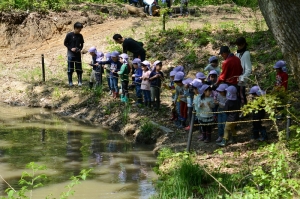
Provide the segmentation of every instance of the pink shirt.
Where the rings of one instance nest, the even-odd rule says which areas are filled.
[[[142,80],[141,85],[141,89],[144,90],[150,90],[150,83],[148,79],[146,80]],[[145,72],[144,70],[143,73],[142,78],[149,78],[151,71],[149,70]]]

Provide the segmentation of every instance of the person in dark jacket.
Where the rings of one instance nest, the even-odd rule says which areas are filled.
[[[151,96],[152,104],[154,108],[154,109],[159,110],[160,108],[160,98],[162,81],[164,80],[164,75],[161,70],[162,70],[162,62],[159,61],[156,65],[154,69],[150,74],[149,78],[151,90]]]
[[[81,53],[82,48],[83,50],[84,40],[82,34],[80,34],[81,30],[82,30],[83,26],[80,22],[76,22],[74,25],[74,31],[72,32],[67,33],[66,38],[65,36],[64,44],[67,48],[68,66],[68,70],[67,72],[68,76],[69,86],[73,86],[72,76],[75,69],[78,79],[78,86],[82,86],[82,76],[83,70],[82,72]]]
[[[264,141],[268,139],[266,129],[263,125],[262,127],[262,123],[261,119],[264,119],[266,113],[263,107],[259,107],[260,109],[252,112],[252,119],[255,120],[260,120],[258,121],[253,121],[253,127],[252,132],[253,134],[252,139],[257,140]],[[249,94],[251,94],[253,98],[256,98],[260,96],[265,94],[265,92],[261,90],[259,86],[254,86],[250,89]],[[259,133],[261,133],[261,137],[259,137]]]
[[[230,136],[231,136],[231,140],[233,143],[236,142],[236,131],[235,126],[236,128],[236,123],[233,123],[239,120],[239,115],[240,105],[239,101],[237,97],[237,88],[234,86],[230,86],[225,90],[227,91],[226,95],[227,101],[226,100],[224,111],[233,111],[231,112],[227,112],[227,118],[224,131],[224,136],[222,142],[216,144],[220,146],[224,146],[228,145],[228,141]]]

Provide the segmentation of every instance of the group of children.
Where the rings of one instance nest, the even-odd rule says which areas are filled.
[[[120,54],[116,52],[107,53],[104,59],[104,54],[97,51],[95,47],[91,47],[88,51],[92,57],[91,65],[93,69],[90,80],[90,87],[92,88],[94,80],[98,81],[97,74],[99,75],[101,69],[106,74],[108,85],[113,98],[117,98],[119,94],[118,81],[120,78],[122,91],[121,101],[128,102],[128,89],[129,77],[133,77],[134,81],[136,98],[136,103],[159,110],[161,101],[160,98],[162,84],[167,89],[172,90],[172,116],[171,120],[175,122],[178,128],[190,129],[190,127],[193,110],[196,112],[196,117],[200,125],[200,135],[199,140],[206,143],[211,142],[212,127],[214,123],[218,123],[218,138],[216,141],[219,146],[225,146],[231,142],[236,142],[236,127],[239,116],[241,105],[238,91],[236,86],[222,83],[216,87],[216,83],[221,70],[218,63],[218,58],[215,56],[210,57],[208,66],[203,70],[208,72],[207,77],[203,72],[198,72],[194,79],[185,77],[184,66],[176,66],[169,74],[170,78],[169,84],[163,84],[164,78],[162,71],[162,62],[158,60],[152,64],[146,60],[142,62],[139,58],[132,59],[132,67],[129,62],[127,54]],[[265,112],[262,108],[261,110],[253,114],[253,120],[257,120],[253,124],[253,139],[267,140],[267,136],[266,129],[262,125],[261,119],[265,117]],[[286,63],[281,60],[276,63],[274,67],[277,71],[276,82],[276,86],[287,89],[287,75],[284,71]],[[258,86],[253,86],[250,90],[249,94],[255,97],[265,94]],[[134,73],[130,75],[131,67],[134,68]]]
[[[208,72],[207,76],[200,72],[196,74],[195,79],[185,78],[185,74],[182,66],[177,67],[172,71],[170,73],[170,82],[167,88],[173,91],[172,96],[173,108],[171,121],[174,121],[179,128],[184,128],[189,131],[192,117],[193,107],[196,114],[196,120],[198,121],[200,128],[200,133],[199,140],[206,143],[211,142],[212,127],[214,123],[218,123],[218,138],[216,141],[218,146],[225,146],[236,141],[236,126],[240,117],[239,116],[241,105],[237,86],[233,85],[228,85],[223,83],[215,87],[220,70],[217,57],[213,56],[209,58],[209,65],[204,70]],[[267,137],[266,128],[262,126],[262,120],[265,116],[265,112],[264,108],[252,113],[253,125],[252,134],[252,139],[264,141],[269,137]],[[274,68],[277,72],[276,79],[276,87],[287,89],[288,74],[284,72],[286,64],[284,61],[280,60],[275,64]],[[250,89],[249,94],[254,98],[266,94],[259,86],[254,86]]]

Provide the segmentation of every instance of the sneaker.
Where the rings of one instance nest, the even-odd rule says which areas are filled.
[[[219,136],[217,140],[216,141],[216,142],[220,142],[224,139],[223,138]]]
[[[219,146],[224,147],[228,144],[226,140],[224,139],[222,139],[222,141],[216,144]]]
[[[78,86],[81,87],[82,85],[81,81],[80,83],[79,81]]]
[[[184,128],[184,130],[189,131],[190,130],[190,126],[188,126]]]

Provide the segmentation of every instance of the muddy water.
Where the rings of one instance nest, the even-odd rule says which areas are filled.
[[[24,167],[30,162],[34,162],[39,165],[44,165],[48,168],[44,172],[48,177],[46,181],[43,181],[44,186],[33,190],[33,198],[38,199],[42,199],[51,194],[51,198],[59,198],[60,194],[67,191],[66,187],[70,182],[70,177],[74,175],[78,175],[82,169],[93,169],[88,179],[80,184],[74,187],[75,194],[68,198],[81,199],[106,199],[114,198],[119,199],[148,198],[155,193],[151,180],[156,177],[152,170],[155,160],[150,148],[133,144],[124,140],[121,136],[116,133],[67,118],[59,118],[42,109],[32,109],[21,107],[10,107],[0,104],[0,174],[13,188],[19,189],[18,182],[23,171],[29,171]],[[5,189],[9,186],[0,178],[0,195],[5,196]]]

